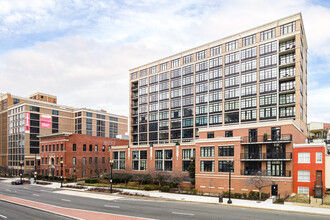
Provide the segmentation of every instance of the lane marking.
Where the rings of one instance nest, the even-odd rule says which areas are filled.
[[[35,196],[39,196],[37,197],[41,196],[37,194],[32,194]]]
[[[0,215],[1,218],[7,219],[7,217],[3,215]]]
[[[50,192],[52,191],[44,190],[39,190],[42,192]]]
[[[105,207],[114,208],[120,208],[120,206],[116,206],[108,205],[104,205]]]
[[[196,214],[188,213],[174,212],[171,213],[173,214],[182,215],[193,216]]]
[[[61,199],[62,201],[71,202],[71,200],[63,199]]]

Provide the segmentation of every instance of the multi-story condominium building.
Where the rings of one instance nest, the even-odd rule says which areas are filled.
[[[27,98],[19,97],[6,94],[1,96],[1,162],[0,166],[8,166],[9,169],[12,169],[14,174],[20,169],[20,163],[24,162],[23,168],[27,171],[34,171],[40,163],[39,148],[40,143],[39,136],[65,132],[95,136],[116,138],[117,134],[124,135],[127,131],[127,117],[111,114],[104,111],[99,111],[81,108],[74,108],[57,104],[57,97],[51,95],[40,93],[36,93]]]
[[[230,166],[234,172],[233,181],[235,190],[247,190],[242,181],[257,173],[272,176],[278,185],[274,186],[274,194],[292,189],[292,159],[293,143],[304,143],[307,135],[307,43],[301,15],[300,13],[203,45],[130,70],[130,145],[136,149],[152,147],[160,150],[173,145],[188,146],[196,151],[196,186],[199,190],[216,192],[228,189],[228,172]]]
[[[293,119],[306,134],[307,107],[307,91],[306,87],[307,75],[307,44],[302,21],[300,13],[292,16],[197,47],[174,55],[130,70],[130,100],[131,108],[130,115],[131,121],[130,128],[131,138],[130,142],[135,145],[184,142],[194,141],[198,137],[200,128],[226,126],[238,124],[251,124],[270,120],[275,121]]]

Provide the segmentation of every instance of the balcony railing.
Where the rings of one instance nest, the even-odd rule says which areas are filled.
[[[292,158],[292,152],[276,152],[272,153],[241,153],[241,160],[291,160]]]
[[[244,169],[246,170],[241,170],[241,175],[255,176],[259,175],[264,176],[283,177],[291,177],[291,171],[289,170],[256,170]]]
[[[131,106],[133,107],[137,107],[138,105],[138,103],[136,102],[134,103],[132,103]]]
[[[131,89],[132,90],[138,89],[138,86],[132,86]]]
[[[283,134],[281,135],[272,135],[274,136],[269,135],[251,136],[252,137],[248,136],[243,137],[242,142],[245,143],[264,143],[281,142],[291,142],[292,140],[292,135],[290,134]]]

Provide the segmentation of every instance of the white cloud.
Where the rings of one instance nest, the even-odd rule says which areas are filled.
[[[267,1],[263,0],[249,1],[238,0],[230,1],[204,1],[200,0],[188,1],[124,1],[120,2],[112,1],[58,1],[52,0],[42,1],[34,0],[28,3],[24,1],[2,0],[0,4],[0,40],[12,39],[17,40],[28,38],[29,44],[25,45],[20,44],[15,48],[0,54],[0,92],[9,92],[23,96],[39,91],[58,95],[59,103],[79,107],[102,108],[114,113],[128,115],[128,73],[129,69],[196,46],[296,13],[302,11],[309,47],[309,59],[315,61],[309,67],[309,119],[327,119],[328,115],[314,107],[316,101],[311,97],[321,92],[330,82],[317,82],[320,71],[327,78],[330,59],[330,23],[325,21],[330,20],[330,10],[312,2],[296,0],[292,1],[281,0],[277,1]],[[330,106],[329,102],[323,102],[324,109]],[[322,63],[316,62],[322,57]]]

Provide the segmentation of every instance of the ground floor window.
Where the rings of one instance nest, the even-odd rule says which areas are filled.
[[[298,187],[298,194],[305,194],[309,195],[309,187]]]
[[[298,182],[310,182],[310,171],[308,170],[298,170]]]
[[[201,172],[214,172],[214,161],[201,161]]]
[[[158,171],[172,171],[172,164],[173,154],[172,150],[156,150],[155,153],[155,169]]]

